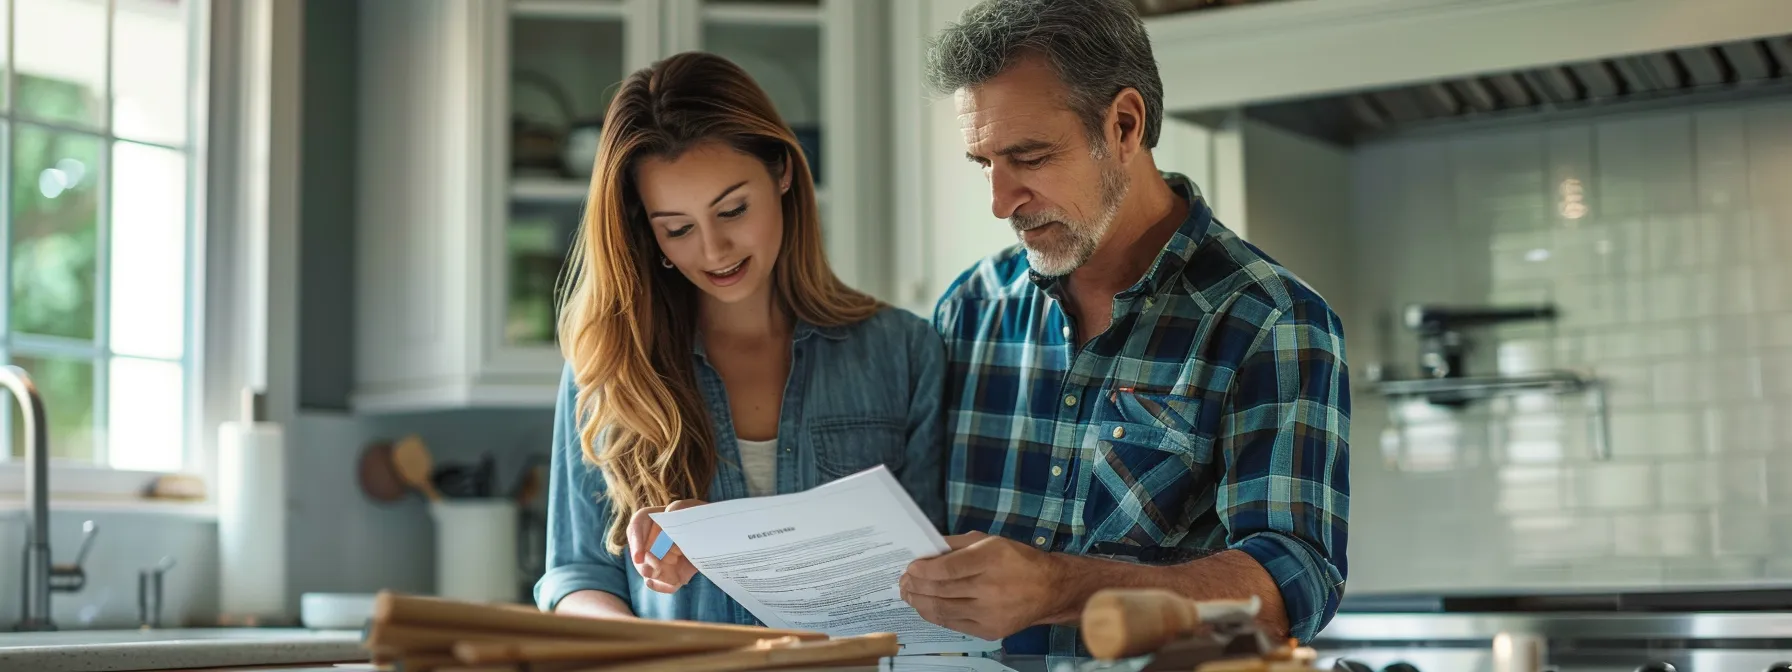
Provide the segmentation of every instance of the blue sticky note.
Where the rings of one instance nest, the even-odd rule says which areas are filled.
[[[663,559],[668,552],[670,551],[674,544],[670,537],[662,531],[657,537],[650,549],[650,551],[655,558]]]

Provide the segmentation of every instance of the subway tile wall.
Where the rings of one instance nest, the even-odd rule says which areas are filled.
[[[1361,147],[1354,156],[1356,250],[1351,268],[1361,314],[1346,316],[1354,387],[1351,594],[1792,584],[1792,100],[1782,99],[1591,118],[1400,140]],[[1417,338],[1397,322],[1400,307],[1417,302],[1459,304],[1555,303],[1560,319],[1473,331],[1468,369],[1482,374],[1571,369],[1592,373],[1608,384],[1610,459],[1598,457],[1593,413],[1583,395],[1508,397],[1453,410],[1385,399],[1373,391],[1372,369],[1394,378],[1415,375]]]

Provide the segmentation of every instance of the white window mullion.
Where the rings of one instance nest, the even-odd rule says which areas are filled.
[[[203,351],[206,241],[205,228],[207,189],[207,166],[209,110],[210,38],[210,0],[192,0],[188,6],[189,41],[188,48],[188,127],[186,147],[187,188],[186,223],[186,323],[182,361],[186,392],[182,444],[185,448],[182,463],[187,470],[209,473],[207,450],[198,450],[203,438],[204,376]]]
[[[117,0],[106,0],[104,82],[102,125],[104,139],[98,156],[99,198],[96,231],[95,325],[94,338],[98,355],[93,361],[93,446],[95,463],[109,466],[110,436],[109,432],[110,322],[111,233],[113,218],[111,203],[113,178],[111,160],[116,139],[113,125],[115,102],[113,70],[117,13]]]
[[[16,67],[16,17],[13,0],[0,0],[4,5],[6,20],[6,58],[3,84],[7,108],[5,116],[0,119],[0,362],[12,362],[10,331],[11,271],[12,153],[12,109],[17,106]],[[11,425],[16,402],[12,402],[0,409],[0,444],[6,445],[6,450],[0,451],[0,462],[11,461]]]
[[[12,357],[27,356],[38,356],[62,359],[92,359],[100,357],[105,351],[97,343],[80,339],[32,334],[15,333],[11,335],[9,353]]]

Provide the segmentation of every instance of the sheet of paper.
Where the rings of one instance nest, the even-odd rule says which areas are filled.
[[[770,627],[819,631],[836,637],[882,632],[896,633],[904,654],[986,651],[999,648],[999,642],[979,639],[929,623],[900,597],[899,578],[911,561],[944,553],[950,548],[886,468],[879,466],[804,492],[717,502],[675,512],[650,514],[701,573]]]

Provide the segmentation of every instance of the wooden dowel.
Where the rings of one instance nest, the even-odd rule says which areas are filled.
[[[650,657],[708,652],[734,648],[733,644],[720,644],[712,642],[627,642],[593,641],[588,642],[554,641],[525,642],[509,641],[461,641],[454,644],[452,651],[460,662],[471,665],[524,662],[573,661],[599,662],[629,660]]]
[[[432,653],[406,653],[399,658],[394,668],[396,672],[434,672],[443,668],[458,667],[462,663],[450,655],[430,652]]]
[[[853,662],[895,656],[899,649],[897,635],[880,633],[825,641],[769,640],[760,644],[716,652],[659,658],[635,662],[590,667],[579,672],[730,672]]]
[[[455,644],[462,642],[551,643],[580,643],[580,639],[573,637],[548,638],[510,632],[425,627],[400,623],[378,623],[371,630],[365,645],[375,651],[397,651],[407,653],[431,652],[448,655]]]
[[[752,626],[561,616],[507,607],[399,594],[384,590],[376,599],[374,618],[376,625],[400,623],[410,626],[422,626],[484,632],[503,632],[540,637],[591,638],[631,641],[702,641],[748,645],[766,638],[790,636],[803,640],[825,640],[827,635],[817,632],[777,630]]]

